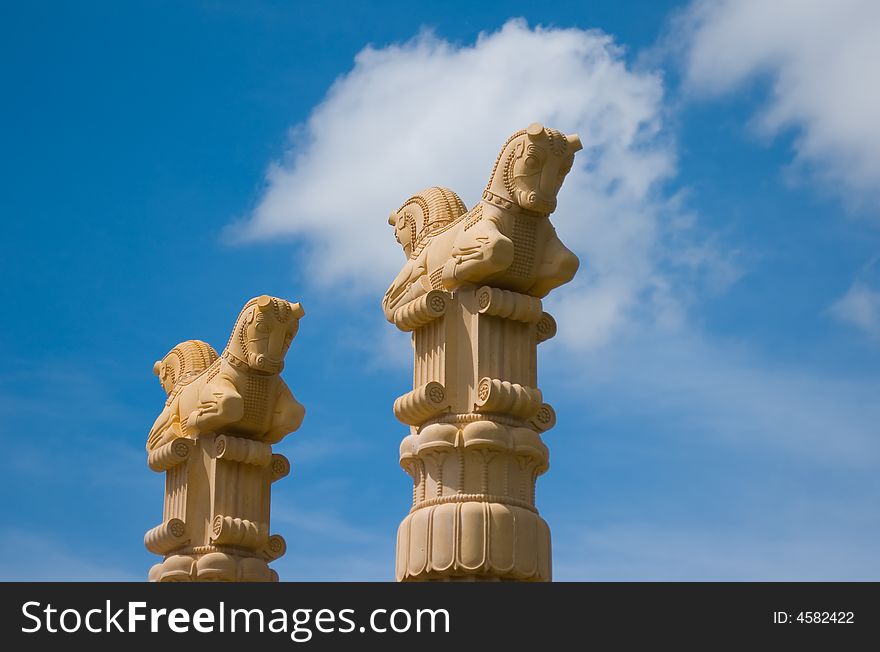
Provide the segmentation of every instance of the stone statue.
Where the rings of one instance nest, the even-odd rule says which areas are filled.
[[[481,201],[470,212],[466,210],[458,196],[448,188],[430,188],[407,200],[389,219],[408,260],[384,296],[383,307],[389,321],[395,309],[432,290],[453,290],[464,284],[485,284],[543,298],[554,288],[571,280],[578,268],[578,259],[558,238],[548,216],[556,209],[556,196],[573,163],[574,154],[583,147],[577,135],[567,136],[536,123],[511,136],[502,148]]]
[[[155,471],[166,472],[164,521],[145,535],[146,548],[166,558],[150,570],[151,581],[270,581],[278,578],[266,563],[283,555],[287,545],[279,535],[268,536],[271,483],[289,474],[290,465],[284,456],[272,453],[271,446],[299,427],[305,412],[279,375],[304,312],[300,304],[264,295],[250,300],[241,311],[221,357],[205,342],[190,339],[174,347],[153,369],[169,398],[147,437],[148,465]]]
[[[389,219],[408,259],[382,300],[385,317],[400,329],[412,333],[414,354],[414,388],[394,401],[394,415],[411,429],[400,445],[400,464],[413,479],[412,509],[398,529],[396,577],[401,581],[442,580],[513,580],[546,581],[551,579],[550,529],[535,509],[535,479],[549,468],[549,452],[540,435],[554,426],[556,415],[537,387],[537,345],[555,335],[556,321],[543,310],[541,298],[573,278],[579,259],[561,243],[547,217],[556,209],[556,196],[582,145],[578,137],[534,124],[510,137],[501,150],[482,200],[469,212],[452,190],[431,187],[406,201]]]
[[[283,368],[284,358],[298,328],[299,320],[304,314],[300,305],[263,295],[248,302],[240,313],[227,346],[220,359],[209,345],[196,340],[182,342],[153,367],[169,397],[165,407],[151,428],[146,449],[153,450],[175,437],[194,437],[203,431],[219,431],[254,438],[272,444],[298,428],[304,416],[304,408],[297,402],[279,374]]]

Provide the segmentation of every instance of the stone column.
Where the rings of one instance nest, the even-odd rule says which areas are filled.
[[[163,522],[145,534],[145,545],[151,552],[164,556],[164,561],[152,567],[149,576],[150,581],[278,581],[278,574],[267,565],[286,552],[286,541],[278,534],[268,535],[271,484],[289,474],[290,464],[283,455],[272,453],[271,446],[261,442],[225,435],[207,434],[196,439],[176,438],[149,454],[148,463],[152,470],[166,473]]]
[[[553,318],[542,310],[541,299],[496,288],[465,286],[452,293],[431,291],[396,315],[395,324],[403,330],[411,330],[415,352],[414,390],[396,399],[393,413],[412,430],[400,446],[400,464],[413,479],[413,506],[398,530],[396,576],[398,580],[481,579],[550,581],[551,577],[550,530],[535,506],[535,479],[548,469],[549,453],[540,435],[554,425],[556,416],[536,385],[536,345],[556,333]]]
[[[150,581],[278,581],[278,574],[267,564],[283,555],[287,548],[282,536],[270,533],[270,497],[272,484],[290,473],[289,460],[272,451],[272,445],[299,427],[305,412],[278,374],[303,312],[299,305],[264,295],[251,300],[241,311],[228,345],[220,357],[207,343],[192,339],[178,345],[153,367],[169,396],[147,439],[148,465],[153,471],[165,473],[165,496],[162,522],[144,535],[147,549],[165,558],[148,572]]]
[[[411,429],[400,445],[400,464],[413,480],[412,507],[397,531],[396,577],[400,581],[451,580],[497,580],[550,581],[552,576],[550,530],[535,506],[535,480],[549,468],[549,452],[541,437],[557,421],[553,408],[544,401],[537,380],[537,345],[555,335],[556,321],[542,309],[542,298],[575,275],[579,259],[561,243],[549,221],[560,187],[581,145],[579,138],[534,124],[512,135],[503,146],[481,201],[468,212],[453,191],[434,186],[410,198],[388,219],[408,259],[382,301],[386,318],[401,330],[411,332],[414,351],[413,389],[394,401],[394,415]]]

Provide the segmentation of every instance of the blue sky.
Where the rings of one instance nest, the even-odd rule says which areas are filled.
[[[263,292],[301,301],[307,310],[283,376],[308,411],[303,427],[279,445],[294,471],[273,490],[273,528],[288,541],[288,555],[274,564],[284,580],[391,580],[396,526],[409,507],[409,479],[397,465],[398,443],[406,431],[391,415],[391,403],[411,382],[407,340],[384,321],[378,303],[402,258],[385,218],[403,199],[428,184],[450,185],[470,204],[477,200],[504,137],[537,118],[585,142],[552,221],[583,262],[577,279],[547,301],[560,324],[560,336],[542,347],[539,384],[560,418],[548,436],[552,470],[538,482],[538,505],[553,530],[555,575],[559,580],[879,580],[880,428],[880,92],[874,82],[880,53],[880,16],[873,2],[510,2],[496,9],[476,3],[304,3],[248,2],[6,3],[0,11],[0,179],[2,340],[7,350],[0,374],[0,470],[7,509],[0,530],[0,580],[143,579],[154,560],[141,538],[161,517],[163,478],[145,467],[144,438],[164,399],[151,365],[178,341],[199,337],[221,349],[241,304]]]

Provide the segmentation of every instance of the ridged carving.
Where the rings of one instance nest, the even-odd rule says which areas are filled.
[[[219,435],[215,440],[215,449],[217,457],[226,461],[243,463],[258,466],[266,466],[272,461],[272,446],[259,441],[224,435]]]
[[[543,313],[541,299],[528,295],[483,285],[476,293],[480,313],[528,323],[534,323],[538,321]]]
[[[176,548],[183,546],[189,541],[185,524],[181,519],[173,518],[153,528],[146,533],[144,537],[144,542],[147,549],[156,554],[165,554]]]
[[[266,534],[258,524],[246,519],[236,518],[228,516],[218,515],[213,518],[211,529],[212,535],[211,542],[218,545],[231,545],[247,547],[257,547],[265,540]]]
[[[420,579],[490,578],[526,581],[549,581],[551,577],[550,556],[550,533],[546,522],[534,511],[508,504],[485,502],[458,502],[435,505],[414,511],[403,520],[398,530],[397,581]]]
[[[278,582],[278,574],[268,566],[267,559],[262,556],[248,556],[217,550],[212,546],[195,547],[189,551],[169,555],[163,562],[152,567],[149,576],[150,582],[215,582],[219,581],[232,582]]]
[[[445,388],[439,382],[431,381],[407,393],[395,400],[393,410],[396,417],[405,424],[412,425],[418,425],[433,416],[446,410],[448,406]]]
[[[413,331],[444,315],[448,304],[448,293],[435,289],[400,307],[393,313],[393,322],[401,331]]]
[[[276,534],[269,537],[263,549],[264,556],[270,561],[274,560],[281,557],[286,553],[287,547],[286,542],[282,536]]]
[[[475,493],[446,495],[429,498],[415,504],[411,510],[414,511],[427,507],[443,504],[473,502],[480,502],[495,503],[515,506],[530,511],[537,512],[535,506],[524,500],[504,495]]]
[[[536,414],[542,404],[542,395],[540,389],[528,387],[515,383],[484,377],[478,383],[475,409],[480,412],[498,412],[512,415],[518,418],[527,419]]]
[[[196,443],[191,439],[180,437],[173,440],[152,451],[148,455],[148,466],[153,470],[158,472],[167,471],[172,468],[187,461]]]
[[[552,428],[556,425],[556,414],[551,405],[544,403],[538,410],[529,420],[529,424],[542,433]]]
[[[278,454],[273,454],[271,461],[272,482],[277,481],[287,476],[291,470],[291,466],[289,460],[284,455]]]

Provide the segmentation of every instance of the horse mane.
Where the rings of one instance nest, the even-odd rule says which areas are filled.
[[[168,393],[178,386],[187,384],[211,366],[219,357],[215,350],[208,343],[198,340],[188,340],[178,344],[162,358],[159,368],[153,369],[161,379],[167,370],[172,373],[171,388]],[[173,360],[177,361],[176,370],[173,365],[169,364]]]
[[[522,129],[510,136],[501,148],[494,165],[487,184],[485,191],[490,191],[491,189],[492,183],[495,178],[498,168],[504,153],[510,144],[517,138],[526,134],[528,132],[524,129]]]
[[[417,229],[415,224],[410,225],[413,256],[417,255],[431,237],[445,230],[467,213],[467,209],[460,197],[452,189],[436,186],[432,186],[414,195],[405,201],[396,212],[399,213],[405,210],[407,206],[414,204],[419,206],[424,217],[421,229]]]

